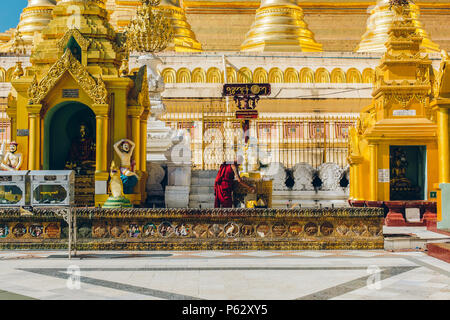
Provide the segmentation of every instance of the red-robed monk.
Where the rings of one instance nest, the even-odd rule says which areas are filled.
[[[248,185],[241,180],[238,170],[238,166],[242,160],[239,156],[238,159],[233,163],[229,163],[225,162],[221,165],[215,181],[214,189],[215,195],[215,208],[232,208],[233,203],[232,198],[233,186],[233,182],[235,179],[242,185],[247,188],[253,193],[255,192],[255,188]]]

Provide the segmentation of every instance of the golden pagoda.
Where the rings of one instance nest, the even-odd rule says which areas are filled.
[[[388,32],[393,22],[394,14],[390,8],[389,0],[378,0],[376,6],[371,10],[371,14],[367,23],[367,29],[363,36],[360,43],[355,50],[357,52],[386,52],[386,47],[385,45],[388,39]],[[415,4],[411,3],[410,6],[412,23],[416,27],[416,31],[422,38],[421,47],[427,52],[439,52],[439,46],[432,41],[419,19],[420,13],[419,7]]]
[[[31,51],[33,44],[39,40],[37,40],[41,32],[48,24],[52,18],[52,11],[56,3],[55,0],[28,0],[28,6],[24,8],[20,18],[20,21],[16,29],[21,35],[27,52]],[[10,50],[12,43],[11,41],[0,47],[0,51],[4,52]]]
[[[72,169],[76,171],[76,188],[81,187],[80,195],[92,200],[78,199],[77,203],[89,205],[100,205],[108,198],[107,182],[109,177],[108,167],[112,161],[120,163],[118,155],[114,153],[113,144],[127,138],[135,143],[134,153],[135,171],[140,178],[140,183],[128,197],[136,205],[145,200],[147,120],[149,112],[148,86],[145,66],[131,76],[125,69],[119,75],[119,70],[126,53],[122,51],[119,38],[109,23],[104,0],[62,0],[54,7],[52,20],[42,32],[42,40],[33,49],[30,59],[31,67],[26,68],[25,73],[12,81],[13,88],[7,110],[12,124],[12,139],[17,141],[23,153],[23,170],[55,170]],[[74,18],[70,13],[74,11],[81,13]]]
[[[188,23],[185,11],[180,5],[179,0],[164,0],[160,1],[149,1],[158,5],[159,10],[163,11],[171,20],[171,24],[174,30],[174,35],[173,42],[168,46],[167,50],[179,52],[198,52],[202,51],[202,45],[198,42],[190,24]],[[111,12],[111,23],[116,27],[118,31],[124,31],[126,28],[135,17],[138,9],[143,4],[138,0],[125,0],[115,1],[114,6],[111,0],[108,1]]]
[[[167,50],[170,50],[178,52],[198,52],[202,51],[202,46],[197,40],[195,35],[191,28],[191,27],[187,20],[185,11],[180,7],[179,0],[162,0],[159,6],[160,10],[164,12],[171,20],[171,23],[174,30],[173,42],[168,46]]]
[[[318,52],[322,51],[322,45],[315,41],[313,32],[309,30],[304,18],[302,9],[292,0],[262,0],[259,8],[256,12],[255,21],[241,46],[241,51],[266,52],[282,51],[283,52]]]
[[[416,32],[417,28],[414,22],[414,8],[404,5],[392,7],[395,13],[393,22],[388,32],[387,51],[383,56],[379,65],[376,69],[376,78],[372,95],[372,103],[361,112],[361,119],[357,128],[351,131],[349,154],[351,188],[350,198],[356,200],[384,201],[395,200],[427,200],[431,192],[435,192],[438,179],[438,167],[434,165],[438,157],[437,126],[434,120],[435,115],[430,106],[434,76],[431,66],[431,61],[421,48],[422,37]]]

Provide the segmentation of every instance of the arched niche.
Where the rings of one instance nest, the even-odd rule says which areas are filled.
[[[346,76],[343,70],[339,68],[336,68],[332,70],[331,75],[331,82],[334,83],[346,83]]]
[[[177,72],[177,83],[191,83],[191,73],[189,69],[185,68],[180,68]]]
[[[68,101],[59,104],[49,109],[45,115],[44,120],[44,133],[43,158],[44,162],[43,165],[44,170],[63,170],[67,161],[72,142],[79,137],[79,129],[81,124],[86,125],[88,136],[95,141],[96,137],[96,122],[95,113],[86,105],[79,102]]]
[[[209,83],[223,83],[223,77],[222,73],[219,69],[215,67],[212,67],[208,69],[206,76],[206,82]]]
[[[362,83],[362,79],[361,74],[358,69],[353,68],[351,68],[347,70],[347,83]]]
[[[314,83],[314,72],[309,68],[302,68],[300,72],[300,82],[303,83]]]
[[[174,69],[170,68],[165,68],[161,73],[161,75],[164,81],[164,83],[176,83],[176,72]]]
[[[251,70],[246,67],[244,67],[240,69],[237,75],[237,79],[238,83],[251,83],[253,80],[252,74]]]
[[[274,67],[276,68],[272,68],[269,72],[269,82],[272,83],[283,83],[284,81],[284,75],[282,71],[278,68]]]
[[[315,73],[315,82],[318,83],[330,83],[330,73],[324,68],[318,68]]]
[[[374,83],[375,79],[375,72],[374,70],[370,68],[367,68],[363,70],[362,77],[362,81],[363,83],[367,83],[371,84]]]
[[[195,83],[206,83],[206,72],[201,68],[197,68],[192,71],[192,82]]]
[[[268,78],[269,79],[267,71],[263,68],[259,67],[260,68],[255,69],[253,73],[253,81],[256,83],[267,83],[269,82]]]
[[[287,68],[284,73],[284,82],[287,83],[298,83],[299,81],[299,76],[297,71],[293,68]]]

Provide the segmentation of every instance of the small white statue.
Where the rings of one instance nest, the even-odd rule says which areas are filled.
[[[9,146],[9,151],[5,154],[1,164],[0,166],[3,170],[8,171],[15,171],[19,170],[22,165],[23,158],[22,154],[17,152],[18,148],[18,144],[15,142],[11,142]],[[4,148],[2,145],[2,149]]]
[[[121,177],[123,184],[124,194],[132,194],[134,188],[138,182],[139,178],[137,174],[134,171],[134,166],[132,162],[132,157],[135,147],[135,143],[130,140],[126,139],[122,139],[115,144],[114,148],[121,161],[120,169]]]

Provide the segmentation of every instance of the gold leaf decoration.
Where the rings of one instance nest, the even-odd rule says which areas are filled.
[[[73,56],[70,50],[66,50],[62,57],[51,67],[44,78],[39,83],[35,77],[28,90],[28,94],[30,98],[29,103],[31,105],[36,104],[40,104],[42,101],[61,78],[65,72],[69,72],[80,86],[96,104],[107,104],[107,96],[108,96],[105,84],[101,79],[97,79],[90,75],[77,59]]]

